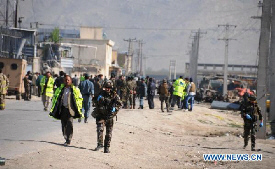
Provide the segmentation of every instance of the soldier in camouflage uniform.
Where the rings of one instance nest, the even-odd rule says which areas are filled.
[[[2,69],[0,69],[0,110],[4,110],[5,108],[5,96],[6,96],[9,84],[9,81],[5,74],[2,73]]]
[[[117,92],[117,87],[115,75],[112,74],[110,80],[112,82],[113,86],[112,90],[116,92]]]
[[[100,93],[96,100],[95,104],[95,108],[92,114],[93,117],[96,118],[97,130],[97,146],[94,151],[97,151],[103,148],[103,138],[104,126],[106,126],[106,133],[104,143],[104,153],[109,153],[110,142],[111,142],[113,126],[114,122],[113,118],[115,117],[118,112],[122,105],[122,104],[119,97],[116,93],[116,92],[112,90],[112,84],[110,81],[106,81],[103,87],[105,89],[104,90],[100,92]]]
[[[122,76],[121,80],[120,89],[121,99],[123,103],[123,108],[127,109],[127,102],[128,100],[127,93],[129,90],[127,83],[124,76]]]
[[[25,93],[24,96],[24,100],[26,101],[30,101],[30,93],[31,81],[29,79],[29,74],[26,74],[23,80],[24,84]]]
[[[133,79],[133,77],[129,77],[128,81],[127,82],[127,88],[129,89],[127,93],[127,98],[129,101],[130,105],[130,109],[135,109],[135,99],[134,94],[136,97],[136,87],[137,87],[136,83]]]
[[[252,96],[248,96],[246,93],[244,96],[244,99],[241,105],[241,115],[244,121],[244,148],[243,146],[244,150],[248,144],[249,136],[251,133],[251,151],[255,151],[255,146],[257,127],[257,121],[260,120],[261,122],[259,126],[262,127],[263,125],[263,121],[261,112],[260,107],[259,108],[256,101],[256,97]]]

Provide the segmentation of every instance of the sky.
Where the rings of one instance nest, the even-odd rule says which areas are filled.
[[[123,39],[133,38],[142,39],[145,43],[143,47],[143,54],[147,58],[146,65],[156,71],[169,68],[170,60],[177,60],[177,70],[184,73],[185,67],[185,63],[189,61],[189,53],[191,46],[193,33],[199,29],[205,33],[200,40],[199,59],[198,63],[224,63],[225,43],[219,40],[225,37],[225,28],[217,25],[229,24],[238,26],[235,28],[230,28],[228,36],[236,40],[229,41],[229,64],[242,64],[255,65],[257,61],[257,57],[260,31],[260,19],[251,19],[251,16],[257,16],[261,15],[261,9],[257,7],[258,0],[57,0],[25,0],[19,2],[19,15],[24,17],[22,25],[28,29],[30,22],[38,22],[43,25],[39,27],[57,27],[71,29],[77,29],[81,26],[102,27],[108,38],[115,42],[114,50],[115,49],[121,52],[127,51],[128,44]],[[138,50],[138,44],[134,43],[134,51]]]

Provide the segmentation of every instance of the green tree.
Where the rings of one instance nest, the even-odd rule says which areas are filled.
[[[58,27],[56,27],[52,32],[50,36],[50,41],[55,43],[59,43],[60,42],[60,38],[59,33],[60,32]]]

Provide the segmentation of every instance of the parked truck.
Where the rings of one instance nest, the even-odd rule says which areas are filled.
[[[16,99],[19,100],[20,100],[22,95],[24,92],[24,86],[23,79],[26,73],[27,61],[23,59],[18,59],[4,58],[0,58],[0,68],[1,68],[3,73],[7,76],[9,80],[8,95],[16,95]]]

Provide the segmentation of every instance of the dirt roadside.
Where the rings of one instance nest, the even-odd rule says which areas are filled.
[[[156,102],[156,108],[150,111],[147,107],[143,110],[121,110],[118,115],[118,121],[115,122],[110,150],[111,154],[105,154],[101,151],[97,152],[93,151],[96,145],[96,128],[95,121],[91,119],[88,124],[80,123],[82,124],[74,123],[74,136],[70,147],[64,147],[62,144],[64,141],[61,135],[61,129],[59,134],[49,135],[47,140],[39,141],[41,145],[37,151],[28,153],[6,161],[6,165],[0,168],[21,169],[66,168],[274,168],[273,161],[275,158],[275,140],[257,140],[256,148],[260,148],[259,154],[263,154],[263,160],[260,162],[205,162],[203,159],[203,154],[215,153],[216,154],[253,154],[248,147],[246,150],[242,149],[243,141],[241,137],[243,130],[242,126],[243,122],[238,112],[213,110],[209,109],[207,105],[195,105],[193,112],[185,112],[176,110],[171,113],[161,113],[158,99]],[[33,143],[27,142],[23,144],[31,144]]]

